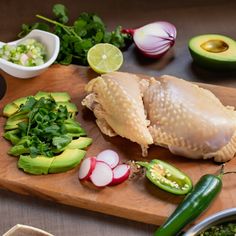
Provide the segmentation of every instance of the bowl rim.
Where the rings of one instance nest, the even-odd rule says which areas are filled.
[[[196,236],[204,230],[205,230],[214,225],[213,223],[217,223],[218,224],[227,222],[232,216],[236,216],[236,208],[230,208],[223,210],[216,213],[208,217],[202,221],[191,228],[186,232],[182,235],[185,236]]]

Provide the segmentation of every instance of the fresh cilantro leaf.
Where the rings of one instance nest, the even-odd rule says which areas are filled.
[[[41,22],[37,22],[31,25],[23,24],[22,23],[21,30],[22,30],[18,35],[19,38],[21,38],[25,36],[33,30],[36,29],[47,31],[50,31],[50,28],[48,24]]]
[[[28,112],[31,111],[37,102],[37,101],[34,97],[30,96],[27,98],[27,99],[26,103],[20,107],[20,111],[24,111]]]
[[[104,36],[104,32],[100,31],[96,31],[98,32],[96,34],[93,38],[95,44],[102,42],[102,40]]]
[[[66,146],[71,142],[72,138],[66,135],[63,135],[54,137],[53,136],[52,143],[56,148],[57,150],[61,150],[62,149]]]
[[[66,7],[64,5],[60,4],[55,4],[53,7],[53,12],[56,17],[58,20],[60,22],[64,24],[67,23],[69,19],[68,18],[68,11]]]
[[[56,17],[57,21],[51,19],[37,14],[37,17],[48,22],[49,23],[54,25],[52,32],[57,35],[60,39],[60,50],[56,62],[62,64],[67,65],[72,63],[84,65],[88,65],[87,58],[87,53],[89,49],[93,46],[98,43],[110,43],[122,49],[126,49],[130,45],[132,41],[132,37],[130,35],[122,33],[120,25],[114,31],[110,32],[107,31],[104,23],[98,15],[90,13],[84,12],[79,15],[72,25],[64,25],[69,22],[68,15],[68,10],[64,5],[60,4],[55,4],[53,7],[53,12]],[[37,23],[33,25],[22,24],[22,32],[18,35],[21,37],[25,35],[35,28],[42,27],[49,29],[48,25],[43,26]]]

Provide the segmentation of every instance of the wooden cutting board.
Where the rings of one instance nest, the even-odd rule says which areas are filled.
[[[42,176],[35,176],[26,174],[16,167],[17,159],[6,154],[10,146],[8,142],[2,138],[4,125],[6,120],[2,115],[2,109],[4,105],[19,97],[35,94],[38,90],[45,91],[67,91],[71,96],[73,101],[79,108],[78,120],[86,130],[89,137],[93,137],[93,143],[88,150],[87,155],[92,156],[103,150],[108,148],[116,150],[124,161],[131,160],[141,160],[141,150],[138,145],[120,137],[110,138],[102,134],[96,125],[94,116],[91,112],[81,106],[81,101],[85,95],[84,91],[84,87],[87,82],[96,75],[93,71],[86,67],[73,66],[63,66],[55,65],[40,76],[36,78],[23,80],[14,78],[2,72],[7,84],[7,91],[5,96],[0,102],[1,117],[0,118],[0,187],[19,193],[38,197],[65,204],[139,221],[159,225],[169,216],[183,197],[173,195],[165,192],[157,188],[144,178],[138,178],[127,181],[122,184],[115,186],[97,189],[86,183],[82,183],[78,181],[78,167],[65,173]],[[172,155],[167,149],[154,146],[149,149],[148,159],[160,158],[176,166],[188,174],[192,179],[194,183],[203,175],[207,173],[216,173],[220,166],[212,161],[192,160],[185,158]],[[236,175],[228,175],[223,177],[224,185],[222,191],[217,199],[198,221],[211,214],[224,209],[236,206]],[[236,106],[236,89],[222,87],[202,84],[202,86],[209,89],[219,97],[224,104]],[[225,165],[227,170],[236,170],[236,158]]]

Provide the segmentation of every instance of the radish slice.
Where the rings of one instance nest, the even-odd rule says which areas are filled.
[[[93,171],[96,165],[96,158],[94,157],[90,157],[85,159],[84,159],[82,163],[81,164],[79,171],[79,179],[81,180],[85,180],[89,178]]]
[[[108,164],[112,169],[116,167],[118,165],[119,161],[119,156],[115,151],[107,149],[108,150],[105,150],[99,153],[96,159],[99,161],[102,161]]]
[[[96,161],[96,164],[94,169],[90,177],[90,179],[95,186],[99,187],[103,187],[111,183],[113,179],[113,173],[111,168],[107,163],[100,161]]]
[[[119,184],[119,183],[123,182],[128,179],[128,178],[130,174],[130,166],[126,164],[121,164],[117,166],[113,169],[113,179],[111,183],[111,185]]]

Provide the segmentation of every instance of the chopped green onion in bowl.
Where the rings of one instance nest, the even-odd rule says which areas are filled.
[[[4,59],[13,63],[28,67],[37,66],[44,64],[46,61],[46,50],[45,46],[36,40],[32,38],[28,38],[23,41],[20,42],[20,44],[14,45],[7,44],[3,45],[0,49],[0,58]]]

